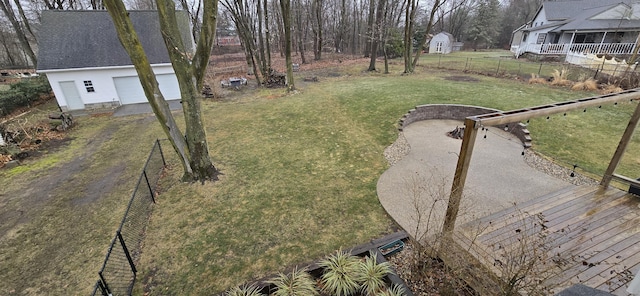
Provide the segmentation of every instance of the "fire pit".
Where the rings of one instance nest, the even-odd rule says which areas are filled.
[[[464,127],[460,127],[456,126],[456,127],[453,131],[447,132],[447,136],[451,137],[455,139],[462,139],[464,135]]]

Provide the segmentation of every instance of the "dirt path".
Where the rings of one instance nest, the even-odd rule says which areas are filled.
[[[139,173],[153,142],[149,135],[154,129],[149,127],[154,117],[139,116],[131,118],[97,118],[87,117],[79,119],[80,125],[69,135],[73,138],[63,146],[50,151],[44,151],[40,157],[26,160],[24,164],[11,174],[6,171],[0,171],[0,283],[0,295],[53,295],[88,294],[95,281],[107,248],[124,210]],[[121,145],[126,153],[118,150]]]

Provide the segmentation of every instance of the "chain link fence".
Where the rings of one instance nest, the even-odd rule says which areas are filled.
[[[432,54],[422,55],[419,63],[422,67],[442,69],[473,73],[497,77],[513,78],[526,80],[532,77],[532,74],[544,78],[551,79],[552,73],[556,70],[561,71],[564,69],[567,73],[567,79],[577,82],[592,78],[603,84],[614,84],[626,89],[634,88],[640,86],[640,74],[638,70],[633,67],[626,66],[621,63],[615,66],[602,62],[596,62],[586,63],[582,66],[566,63],[548,61],[538,62],[530,61],[522,58],[517,60],[511,56],[469,57],[452,55]]]
[[[136,278],[137,271],[136,266],[140,258],[142,244],[149,219],[157,193],[157,185],[166,164],[162,149],[160,140],[156,140],[148,157],[128,205],[121,223],[110,245],[102,267],[98,273],[100,278],[95,285],[92,295],[131,295]]]

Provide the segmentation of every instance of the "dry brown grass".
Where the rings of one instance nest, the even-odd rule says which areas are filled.
[[[613,84],[607,84],[605,85],[604,85],[600,92],[602,94],[608,94],[622,92],[623,90],[620,86]]]
[[[581,81],[575,83],[571,88],[572,90],[577,91],[594,91],[598,89],[598,84],[596,80],[592,78],[588,78],[588,79]]]
[[[537,74],[533,73],[531,73],[531,77],[528,81],[529,84],[546,84],[547,82],[547,80],[538,76]]]
[[[551,73],[553,78],[551,82],[551,85],[556,86],[571,86],[575,83],[572,81],[567,79],[568,74],[568,70],[566,68],[562,68],[561,70],[556,69]]]

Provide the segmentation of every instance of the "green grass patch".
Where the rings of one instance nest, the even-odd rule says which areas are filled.
[[[366,64],[331,69],[331,73],[346,73],[341,77],[320,77],[320,83],[299,83],[300,92],[285,95],[282,89],[246,89],[224,102],[204,101],[203,108],[212,158],[223,174],[218,182],[202,184],[180,184],[181,168],[168,144],[164,150],[172,168],[161,185],[169,190],[159,197],[147,231],[135,294],[188,295],[209,295],[260,277],[276,273],[380,236],[396,227],[378,203],[375,183],[388,166],[382,151],[397,138],[397,120],[415,105],[437,103],[466,104],[507,110],[585,97],[593,94],[459,72],[419,68],[415,75],[401,75],[402,63],[393,60],[389,75],[365,72]],[[163,136],[153,116],[134,116],[125,118],[83,117],[70,135],[72,140],[65,146],[28,161],[19,169],[0,171],[0,207],[6,223],[0,224],[0,272],[0,294],[88,294],[97,279],[97,273],[154,139]],[[602,174],[617,144],[634,106],[623,104],[617,107],[608,106],[533,121],[529,125],[536,150],[566,166],[575,163],[594,174]],[[630,176],[638,176],[640,160],[629,152],[619,171]],[[445,80],[452,75],[468,75],[480,81],[474,82]],[[630,152],[638,148],[638,139],[634,137]]]
[[[139,291],[145,286],[150,290],[170,294],[209,294],[213,291],[220,291],[324,256],[340,248],[347,248],[369,240],[391,230],[394,225],[378,204],[375,190],[377,179],[387,167],[381,152],[397,138],[397,120],[415,105],[434,103],[471,104],[506,110],[582,97],[586,94],[475,75],[479,82],[464,82],[450,81],[443,78],[460,73],[434,72],[400,76],[400,65],[394,64],[391,74],[368,73],[337,78],[321,78],[321,83],[307,84],[297,94],[277,96],[271,91],[261,91],[253,97],[225,103],[204,103],[212,158],[224,174],[219,182],[211,184],[176,184],[160,198],[160,206],[155,209],[147,238]],[[178,165],[170,178],[179,179]]]

